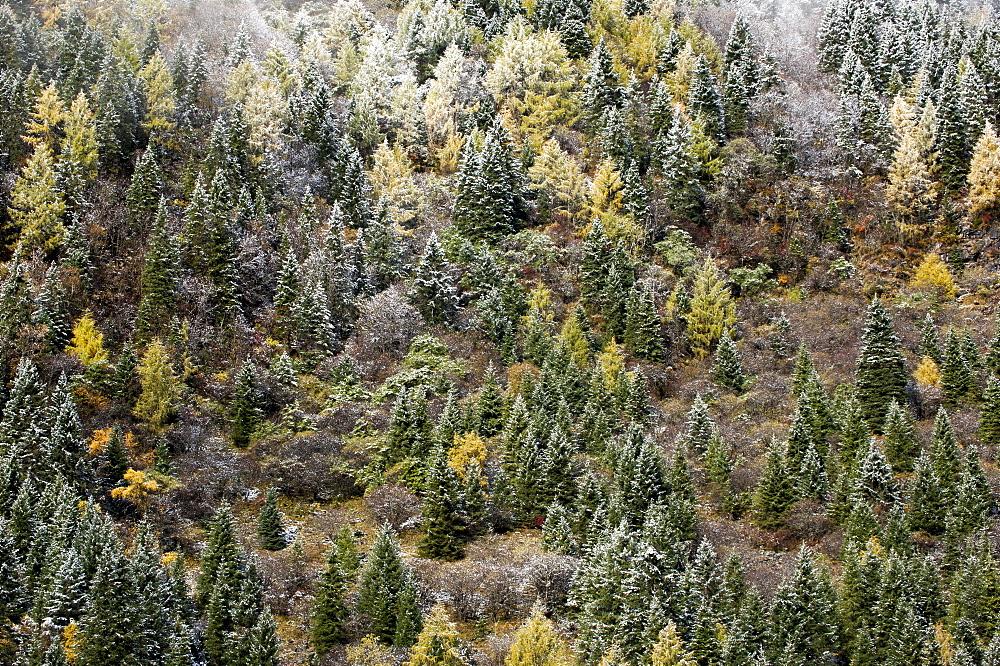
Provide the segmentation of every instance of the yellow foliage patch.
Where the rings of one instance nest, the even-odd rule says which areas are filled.
[[[62,641],[66,660],[71,664],[76,663],[78,657],[79,649],[83,641],[83,637],[80,634],[78,626],[75,621],[71,621],[63,630]]]
[[[103,346],[103,335],[97,327],[95,318],[87,311],[77,322],[74,328],[71,342],[66,348],[66,352],[78,358],[87,368],[108,362],[107,353]]]
[[[940,386],[942,381],[942,375],[937,363],[933,359],[928,356],[924,356],[918,364],[913,373],[914,379],[922,386]]]
[[[449,464],[463,479],[469,467],[474,462],[478,463],[480,470],[484,468],[487,455],[486,444],[479,435],[473,432],[469,432],[461,435],[455,435],[453,448],[448,452]]]
[[[107,428],[105,429],[99,429],[94,431],[91,436],[88,443],[88,450],[91,456],[96,456],[102,454],[105,450],[110,440],[113,428]]]
[[[123,499],[143,509],[148,506],[150,495],[161,490],[161,485],[150,475],[145,472],[129,468],[123,476],[128,485],[112,489],[111,496],[117,499]]]
[[[953,300],[957,294],[957,288],[948,267],[936,252],[930,251],[925,255],[910,284],[911,288],[917,291],[933,293],[936,297],[947,300]]]

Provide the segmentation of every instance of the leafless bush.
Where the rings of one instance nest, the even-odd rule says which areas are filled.
[[[388,524],[397,530],[414,525],[420,515],[421,503],[414,493],[404,486],[396,484],[387,484],[371,489],[365,496],[365,503],[375,518],[378,524]]]
[[[565,605],[578,564],[576,558],[568,556],[554,555],[541,555],[530,560],[524,569],[525,587],[529,594],[538,598],[549,608],[559,608]]]
[[[502,633],[494,633],[487,637],[483,643],[481,654],[482,661],[478,662],[477,666],[503,666],[510,651],[514,638],[514,632],[506,632]]]
[[[519,614],[525,605],[522,590],[524,586],[524,573],[519,566],[507,560],[491,557],[485,560],[467,560],[426,570],[422,574],[425,583],[438,594],[435,601],[448,603],[459,620],[470,622],[485,620],[496,622],[505,621]]]
[[[792,507],[786,518],[786,523],[793,534],[799,539],[814,543],[819,540],[835,527],[827,515],[822,504],[815,500],[801,500]]]
[[[263,578],[268,583],[265,589],[265,600],[274,611],[282,615],[290,615],[294,609],[312,589],[315,571],[309,563],[287,551],[281,551],[274,553],[265,552],[259,558],[258,565]]]
[[[294,436],[287,440],[274,440],[262,442],[255,451],[258,455],[265,454],[262,463],[262,474],[284,495],[320,501],[328,500],[336,496],[349,496],[357,494],[361,490],[356,488],[353,477],[346,478],[333,472],[332,467],[335,456],[340,452],[340,439],[325,432],[314,432]]]
[[[414,307],[407,301],[403,285],[395,285],[361,303],[360,314],[355,330],[355,335],[348,344],[346,351],[355,360],[362,375],[367,378],[377,378],[386,376],[394,362],[399,362],[408,349],[410,342],[419,332],[422,319]]]

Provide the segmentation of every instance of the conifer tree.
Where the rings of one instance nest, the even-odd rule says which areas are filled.
[[[421,619],[419,609],[415,603],[415,588],[409,569],[402,561],[398,544],[389,526],[383,526],[377,534],[360,575],[357,606],[358,610],[371,624],[373,634],[384,642],[402,646],[409,646],[420,631]]]
[[[738,393],[742,393],[746,389],[749,379],[744,372],[737,350],[728,332],[725,332],[719,341],[711,374],[713,380],[717,385],[734,390]]]
[[[954,516],[958,523],[959,530],[963,533],[970,533],[983,527],[995,508],[993,493],[980,464],[979,452],[973,447],[968,447],[965,452],[955,499]]]
[[[544,616],[541,605],[536,603],[530,615],[515,632],[504,666],[568,666],[571,660],[568,648],[564,640],[557,632],[552,622]]]
[[[81,210],[85,204],[85,191],[97,174],[98,148],[96,137],[95,117],[82,90],[72,102],[69,110],[65,117],[64,132],[60,147],[59,172],[59,184],[66,198],[67,207],[71,210]]]
[[[230,404],[230,415],[232,422],[231,437],[235,446],[245,448],[249,443],[252,435],[262,419],[262,411],[260,406],[261,398],[257,383],[255,370],[249,358],[244,361],[236,378],[232,400]]]
[[[587,115],[595,123],[603,117],[605,111],[610,108],[620,108],[623,101],[623,92],[614,67],[613,60],[602,39],[593,50],[591,54],[588,73],[585,82],[583,102]]]
[[[49,252],[60,246],[65,232],[63,217],[66,207],[62,193],[57,186],[55,164],[51,150],[43,143],[39,143],[11,189],[8,212],[18,234],[17,243],[22,252],[29,253],[37,247]]]
[[[650,289],[634,285],[630,294],[626,308],[626,321],[623,341],[631,353],[640,358],[653,361],[663,360],[663,346],[661,340],[660,321]]]
[[[960,469],[960,461],[959,448],[954,433],[949,416],[943,407],[938,410],[935,419],[932,434],[930,451],[933,466],[939,482],[945,490],[950,491],[958,480]]]
[[[462,235],[473,240],[495,240],[518,229],[525,219],[525,211],[522,168],[517,157],[512,154],[509,135],[498,117],[488,132],[480,151],[472,147],[467,149],[459,175],[455,207],[453,215],[455,225]]]
[[[659,633],[649,658],[652,666],[695,666],[698,662],[692,653],[685,650],[681,636],[674,622],[670,621]]]
[[[890,112],[890,119],[898,140],[889,174],[886,196],[898,213],[918,222],[937,199],[939,187],[935,180],[932,161],[933,137],[933,118],[929,107],[918,117],[917,111],[904,97],[896,97]]]
[[[946,345],[941,365],[942,387],[949,404],[954,405],[960,401],[966,399],[974,398],[977,392],[976,381],[970,361],[964,347],[962,338],[957,330],[951,329],[948,334]]]
[[[939,345],[936,327],[929,311],[920,325],[921,331],[921,338],[919,352],[921,358],[926,357],[930,358],[940,366],[943,356]]]
[[[920,442],[916,435],[915,422],[912,413],[897,402],[893,400],[886,415],[884,427],[884,443],[886,456],[895,471],[903,472],[912,470],[914,459],[920,454]]]
[[[815,555],[807,548],[802,547],[794,571],[779,588],[772,602],[769,616],[771,640],[768,652],[774,661],[784,660],[788,663],[813,663],[831,658],[840,651],[841,643],[840,621],[837,611],[837,595],[823,567],[817,563]]]
[[[855,496],[868,501],[874,501],[891,502],[897,499],[895,484],[891,468],[880,446],[874,438],[870,438],[868,446],[859,452],[855,488]]]
[[[795,492],[801,497],[825,500],[829,494],[830,486],[829,478],[823,461],[815,446],[810,443],[803,456],[796,477],[796,483]]]
[[[542,528],[542,546],[546,551],[560,554],[569,555],[575,553],[575,545],[573,533],[566,507],[560,503],[554,503],[548,508]]]
[[[172,476],[174,472],[170,447],[166,437],[161,436],[157,441],[156,447],[154,451],[154,459],[152,469],[160,474],[167,476]]]
[[[32,316],[34,322],[45,327],[45,338],[51,350],[57,350],[63,348],[68,341],[70,334],[65,289],[56,265],[52,264],[45,272],[45,277],[42,287],[34,301],[35,310]]]
[[[460,482],[457,474],[448,463],[447,456],[443,448],[437,446],[424,477],[424,500],[422,512],[425,529],[425,535],[419,546],[421,556],[435,559],[452,560],[461,558],[463,545],[462,534],[465,527],[460,502]]]
[[[719,271],[715,260],[708,255],[696,274],[692,293],[689,312],[683,316],[687,325],[687,336],[691,350],[698,357],[707,356],[715,344],[722,336],[730,331],[735,322],[735,304],[727,286]]]
[[[671,215],[678,220],[697,223],[701,220],[704,194],[700,179],[701,167],[695,148],[695,142],[690,121],[681,107],[677,106],[673,112],[673,118],[669,131],[655,140],[652,146],[652,160],[662,178],[660,185],[665,203],[669,206]]]
[[[137,330],[141,335],[162,332],[174,312],[174,306],[179,279],[180,259],[177,245],[167,225],[165,201],[161,198],[144,263],[140,282],[141,292],[138,319],[136,326]]]
[[[986,446],[992,446],[1000,444],[1000,379],[993,375],[987,380],[987,386],[983,394],[983,405],[979,417],[979,434],[980,442]]]
[[[795,500],[792,478],[789,473],[783,445],[774,440],[771,444],[761,478],[753,494],[752,503],[756,522],[765,529],[773,530],[782,526],[784,515]]]
[[[494,368],[490,365],[484,378],[482,388],[476,402],[475,409],[475,417],[477,425],[477,432],[484,437],[492,437],[498,435],[503,428],[504,406],[504,398],[498,382]]]
[[[424,252],[416,266],[414,280],[410,293],[410,297],[414,304],[428,322],[434,324],[450,324],[458,307],[458,294],[450,266],[445,258],[436,234],[432,233],[426,244]]]
[[[960,81],[954,65],[949,65],[941,75],[941,89],[938,99],[935,134],[935,149],[938,155],[942,182],[948,189],[955,190],[964,184],[968,172],[973,140],[967,120],[962,108]]]
[[[983,219],[995,211],[1000,200],[1000,141],[991,123],[987,121],[984,129],[973,150],[968,177],[969,190],[968,205],[968,215],[974,219]]]
[[[357,551],[357,547],[352,530],[348,525],[344,525],[338,532],[334,542],[333,554],[336,558],[343,575],[349,579],[353,579],[357,574],[360,564],[360,558]]]
[[[319,655],[327,653],[335,646],[344,642],[348,636],[346,626],[350,613],[346,601],[346,597],[350,574],[344,570],[342,561],[337,550],[332,550],[328,556],[326,569],[317,582],[315,599],[312,612],[311,637],[313,647]]]
[[[266,550],[276,551],[284,549],[287,544],[282,516],[277,504],[277,493],[273,487],[267,491],[265,502],[258,515],[257,532],[260,547]]]
[[[917,460],[914,467],[914,472],[911,489],[910,508],[910,527],[915,530],[923,530],[931,534],[941,534],[944,529],[944,518],[947,511],[947,499],[933,466],[930,455],[925,450]]]
[[[700,394],[697,394],[687,417],[684,436],[684,443],[691,450],[697,452],[705,452],[715,431],[715,424],[708,413],[708,408]]]
[[[805,389],[810,378],[815,372],[815,370],[809,349],[803,340],[799,347],[792,373],[792,390],[797,395],[801,395]]]
[[[883,421],[893,398],[901,404],[907,404],[905,362],[891,317],[877,297],[871,304],[866,317],[856,369],[856,392],[862,406],[864,417],[873,431],[882,432]]]
[[[584,239],[579,277],[582,301],[590,311],[595,312],[601,309],[606,291],[607,268],[612,263],[613,247],[604,230],[603,225],[599,219],[592,223]]]
[[[167,147],[172,133],[176,127],[175,115],[177,102],[173,84],[169,70],[161,54],[156,51],[139,74],[145,85],[147,104],[147,111],[143,126],[150,136],[151,142],[160,147]]]
[[[145,229],[151,218],[158,214],[158,207],[163,205],[162,199],[164,184],[164,176],[155,155],[155,150],[147,149],[139,159],[137,163],[135,172],[126,195],[126,204],[132,220],[140,229]]]
[[[175,412],[175,404],[180,392],[179,380],[174,375],[167,349],[159,339],[155,339],[147,347],[139,364],[138,371],[142,390],[134,409],[135,415],[149,422],[153,430],[162,430]]]

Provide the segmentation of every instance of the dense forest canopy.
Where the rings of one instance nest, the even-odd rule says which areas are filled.
[[[21,666],[268,666],[310,664],[441,666],[1000,666],[1000,468],[1000,273],[1000,20],[992,3],[918,0],[522,0],[336,0],[321,2],[226,0],[3,0],[0,28],[0,663]]]

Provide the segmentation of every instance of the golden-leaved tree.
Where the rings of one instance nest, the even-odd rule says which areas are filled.
[[[69,207],[74,210],[80,210],[84,203],[83,197],[85,190],[97,175],[98,147],[96,136],[96,118],[85,96],[81,91],[72,103],[66,117],[61,147],[59,165],[59,179]]]
[[[710,353],[715,343],[736,324],[735,304],[728,286],[719,269],[714,258],[708,255],[696,273],[693,286],[689,310],[684,316],[690,350],[698,357],[705,357]]]
[[[172,78],[168,65],[158,50],[139,74],[145,85],[147,108],[146,120],[143,124],[144,128],[149,133],[151,142],[164,147],[176,126],[175,122],[176,100]]]
[[[556,631],[551,621],[544,616],[540,605],[535,605],[531,615],[518,629],[515,634],[504,666],[568,666],[572,663],[566,643]]]
[[[411,657],[405,666],[466,666],[458,651],[459,645],[459,635],[455,624],[450,620],[447,609],[442,604],[434,607],[429,616],[424,622],[424,626],[412,650]]]
[[[167,349],[160,340],[156,339],[149,344],[138,367],[138,371],[142,391],[135,405],[134,412],[136,416],[148,422],[154,431],[162,431],[165,426],[174,413],[176,404],[180,391],[179,381],[174,374]]]
[[[987,122],[984,130],[975,147],[970,164],[968,206],[968,214],[974,218],[984,218],[995,210],[1000,199],[1000,141],[991,123]]]
[[[916,291],[929,292],[936,298],[940,300],[953,300],[957,294],[957,288],[948,267],[936,252],[932,250],[926,253],[909,286]]]
[[[47,143],[39,141],[11,190],[9,215],[18,234],[17,243],[19,250],[27,254],[39,247],[48,253],[61,245],[65,231],[63,216],[66,208],[62,193],[57,185],[54,157]]]
[[[888,176],[886,191],[887,200],[900,215],[910,219],[911,223],[928,211],[937,198],[940,187],[934,177],[932,154],[933,142],[934,110],[929,103],[919,115],[911,102],[899,95],[893,103],[890,113],[890,120],[898,139],[898,144]]]

